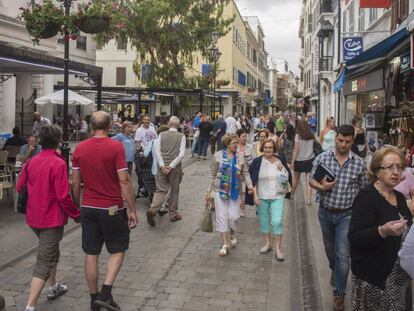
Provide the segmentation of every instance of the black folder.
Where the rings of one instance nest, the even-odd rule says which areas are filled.
[[[314,175],[314,179],[317,181],[321,183],[324,178],[327,177],[327,181],[329,182],[333,182],[336,178],[335,174],[328,168],[322,163],[320,163],[317,168]]]

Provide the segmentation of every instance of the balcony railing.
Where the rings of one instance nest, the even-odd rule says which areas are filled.
[[[322,72],[328,72],[333,71],[333,57],[331,56],[325,56],[319,59],[319,71]]]
[[[320,0],[320,12],[321,14],[326,13],[333,13],[333,0]]]

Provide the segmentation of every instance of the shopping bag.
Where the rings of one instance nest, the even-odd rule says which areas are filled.
[[[213,225],[212,212],[209,204],[207,203],[206,202],[205,207],[202,216],[200,220],[199,227],[202,232],[213,232]]]

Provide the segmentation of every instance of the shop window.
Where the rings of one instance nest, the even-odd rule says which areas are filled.
[[[126,68],[124,67],[117,67],[116,70],[116,85],[126,85]]]

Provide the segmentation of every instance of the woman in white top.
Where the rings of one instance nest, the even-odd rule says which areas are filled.
[[[300,175],[305,172],[306,178],[305,195],[306,201],[306,205],[310,207],[311,203],[312,189],[309,184],[309,176],[312,169],[312,165],[315,155],[313,148],[315,138],[309,127],[308,122],[304,119],[297,121],[297,134],[295,138],[295,143],[293,157],[293,169],[294,171],[292,195],[296,191],[298,184],[300,180]]]
[[[335,147],[336,134],[335,127],[335,119],[332,117],[328,117],[330,118],[327,118],[325,123],[325,127],[321,132],[319,138],[323,151],[326,151],[330,149]]]
[[[263,143],[262,148],[263,156],[254,160],[251,167],[250,172],[255,187],[254,196],[254,201],[258,209],[258,213],[261,230],[264,236],[265,245],[259,251],[263,254],[269,252],[272,248],[270,236],[271,232],[274,236],[274,242],[275,256],[278,261],[283,261],[284,257],[281,249],[281,245],[283,230],[283,222],[284,198],[290,188],[289,179],[289,168],[276,154],[278,150],[276,143],[272,139],[268,139]]]

